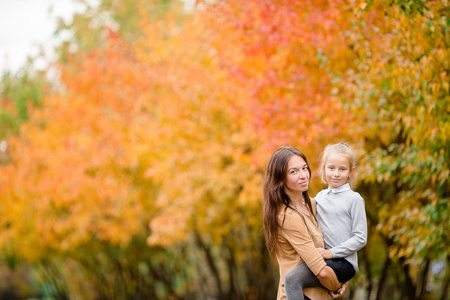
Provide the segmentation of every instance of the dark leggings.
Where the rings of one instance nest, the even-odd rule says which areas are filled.
[[[344,283],[348,281],[354,277],[356,272],[354,268],[348,261],[343,258],[337,258],[335,259],[325,259],[325,261],[330,268],[332,268],[336,275],[339,281],[339,282]]]
[[[310,299],[303,294],[303,287],[318,287],[322,286],[317,278],[310,270],[305,263],[303,263],[288,272],[285,277],[285,288],[287,300],[299,300]],[[351,264],[343,258],[339,258],[335,259],[326,259],[325,261],[330,268],[335,272],[339,282],[343,283],[348,281],[353,278],[356,272]]]

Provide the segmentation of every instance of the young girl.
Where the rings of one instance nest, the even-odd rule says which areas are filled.
[[[321,161],[319,172],[322,182],[328,184],[328,188],[321,191],[315,197],[317,204],[317,220],[324,236],[325,248],[317,248],[329,267],[334,270],[340,282],[344,283],[351,279],[358,270],[357,251],[366,245],[367,239],[367,227],[364,200],[359,193],[353,191],[350,186],[352,176],[355,170],[355,156],[351,148],[345,143],[326,145]],[[287,273],[285,279],[285,287],[288,300],[303,299],[303,288],[318,285],[317,280],[305,264],[301,264]],[[340,294],[338,290],[333,294]]]

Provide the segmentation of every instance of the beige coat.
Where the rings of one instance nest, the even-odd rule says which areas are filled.
[[[279,232],[278,242],[279,250],[277,254],[277,258],[280,269],[280,280],[278,290],[277,300],[286,300],[286,295],[284,285],[284,279],[287,272],[293,268],[305,262],[312,272],[317,275],[326,264],[324,260],[315,248],[318,247],[324,247],[323,235],[313,215],[309,216],[291,209],[287,207],[286,216],[283,224],[284,212],[284,207],[282,207],[279,214],[279,220],[282,227]],[[328,292],[325,288],[319,287],[313,288],[304,288],[304,294],[314,300],[324,300],[328,299]],[[314,199],[311,199],[314,212],[315,214],[316,204]]]

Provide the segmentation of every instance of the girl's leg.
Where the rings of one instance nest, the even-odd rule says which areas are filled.
[[[338,258],[334,259],[325,259],[325,261],[329,267],[333,269],[334,273],[335,272],[338,279],[341,283],[344,283],[348,281],[355,276],[355,270],[351,264],[346,260],[343,258]]]
[[[308,299],[303,293],[303,287],[318,287],[322,285],[317,278],[308,267],[304,262],[303,264],[299,265],[288,272],[285,277],[285,288],[287,300],[301,300]]]

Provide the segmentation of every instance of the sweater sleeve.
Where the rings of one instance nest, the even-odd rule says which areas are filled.
[[[304,219],[299,215],[295,213],[287,214],[283,224],[283,228],[279,234],[283,235],[292,246],[301,258],[306,264],[312,272],[316,275],[327,265],[317,250],[311,237],[307,229],[307,226]]]
[[[352,236],[348,239],[340,244],[330,249],[328,249],[332,252],[333,258],[340,258],[348,256],[356,252],[365,246],[367,242],[367,225],[365,208],[364,199],[358,195],[359,196],[354,198],[350,206],[351,223],[352,231]]]

